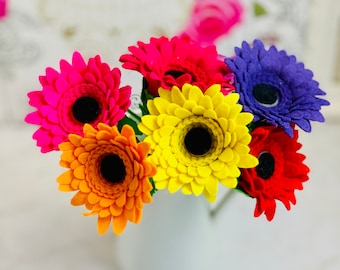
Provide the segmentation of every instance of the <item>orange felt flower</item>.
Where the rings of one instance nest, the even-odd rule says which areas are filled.
[[[132,128],[128,125],[124,125],[120,133],[116,126],[111,127],[100,122],[95,130],[90,124],[84,124],[84,136],[73,134],[69,135],[69,142],[64,142],[59,145],[59,149],[62,151],[60,163],[61,166],[69,169],[57,178],[60,191],[78,191],[72,199],[71,204],[75,206],[83,205],[92,212],[84,213],[84,215],[98,215],[98,234],[105,234],[112,220],[113,232],[120,235],[124,230],[128,221],[139,223],[142,217],[142,209],[144,203],[150,203],[152,199],[150,192],[152,188],[149,178],[156,174],[156,169],[154,165],[146,160],[150,147],[149,143],[143,142],[137,143],[135,134]]]

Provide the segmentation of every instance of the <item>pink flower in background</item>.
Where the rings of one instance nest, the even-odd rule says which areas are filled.
[[[6,16],[6,0],[0,0],[0,19]]]
[[[184,29],[181,35],[187,35],[193,40],[199,42],[203,45],[210,45],[214,43],[220,36],[228,34],[231,29],[237,24],[241,22],[243,11],[243,7],[239,1],[240,0],[196,0],[195,6],[192,11],[190,19],[187,25]]]

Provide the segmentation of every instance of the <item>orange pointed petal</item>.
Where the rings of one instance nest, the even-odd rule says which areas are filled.
[[[110,214],[109,216],[103,217],[98,216],[98,220],[97,227],[98,233],[101,235],[105,234],[110,224],[112,218]]]
[[[112,223],[113,230],[115,234],[120,235],[124,230],[127,224],[127,220],[124,215],[121,215],[121,216],[113,218]]]

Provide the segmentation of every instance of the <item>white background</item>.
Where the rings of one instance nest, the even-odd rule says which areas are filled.
[[[340,269],[340,227],[339,141],[338,86],[334,78],[335,68],[338,63],[339,0],[259,1],[268,8],[269,15],[256,19],[251,13],[251,0],[244,1],[247,9],[244,24],[233,31],[230,36],[219,41],[218,46],[222,54],[232,54],[233,46],[239,46],[243,39],[251,41],[254,37],[278,39],[278,46],[297,56],[314,72],[333,105],[325,110],[326,124],[313,123],[313,133],[301,134],[302,150],[307,156],[307,164],[311,167],[310,181],[305,184],[305,190],[296,192],[297,205],[288,213],[279,203],[275,219],[268,223],[264,217],[253,218],[254,201],[240,194],[235,194],[214,220],[209,215],[209,205],[203,198],[189,197],[180,194],[170,195],[165,191],[157,193],[152,204],[145,206],[143,219],[140,225],[129,224],[122,236],[116,237],[110,232],[101,237],[96,232],[96,219],[82,216],[83,208],[70,207],[69,200],[72,195],[59,192],[55,180],[63,170],[58,167],[59,153],[42,155],[31,138],[36,127],[25,125],[23,121],[24,115],[32,109],[27,106],[26,92],[40,88],[37,77],[43,73],[46,66],[58,67],[59,58],[71,59],[73,50],[80,50],[86,57],[101,54],[103,60],[113,65],[119,65],[117,60],[129,45],[134,45],[138,39],[146,41],[153,35],[173,35],[185,24],[192,0],[71,0],[10,0],[9,16],[0,23],[0,145],[0,269],[54,269],[173,270],[239,269],[284,270],[331,270]],[[132,84],[137,92],[140,81],[134,74],[123,72],[123,81]]]

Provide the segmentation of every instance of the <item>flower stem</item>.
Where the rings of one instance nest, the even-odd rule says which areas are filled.
[[[128,113],[138,121],[141,122],[141,117],[137,114],[132,111],[133,110],[128,109]]]
[[[210,215],[213,219],[217,214],[222,208],[232,197],[235,192],[235,191],[231,189],[229,192],[227,192],[216,206],[215,208],[210,211]]]

